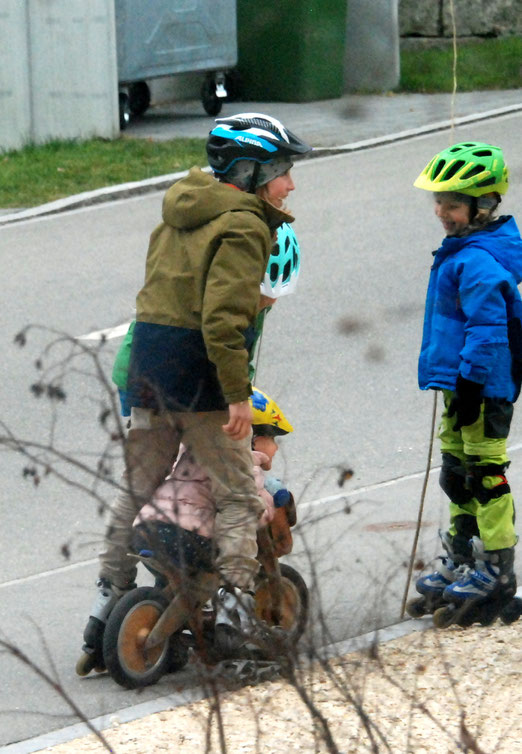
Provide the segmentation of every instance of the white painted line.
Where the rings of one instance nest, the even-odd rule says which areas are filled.
[[[420,479],[424,477],[425,471],[413,473],[381,482],[376,483],[360,487],[352,491],[348,491],[306,502],[299,502],[299,509],[301,512],[305,507],[312,508],[316,507],[320,505],[339,501],[343,501],[351,497],[388,487],[403,482],[416,479]],[[522,449],[522,443],[518,443],[507,447],[507,452],[512,453]],[[429,474],[431,475],[440,471],[441,465],[431,467]]]
[[[342,501],[375,490],[395,485],[408,480],[422,478],[425,472],[419,472],[370,485],[359,487],[353,490],[322,498],[306,502],[302,502],[298,503],[299,511],[304,512],[304,508],[314,508],[324,504],[330,504],[336,501]],[[23,585],[27,583],[51,576],[55,577],[56,575],[91,565],[97,562],[97,558],[66,565],[55,569],[12,580],[7,582],[0,583],[0,590],[12,586]],[[432,467],[430,474],[438,472],[441,467]]]
[[[42,572],[0,583],[0,590],[8,587],[24,585],[48,577],[55,577],[56,575],[80,569],[87,566],[90,566],[98,562],[98,558],[90,558],[92,559],[70,564]]]
[[[129,198],[129,194],[144,193],[154,189],[161,190],[188,174],[188,170],[177,173],[164,175],[145,180],[110,186],[71,196],[33,208],[0,216],[0,226],[49,215],[106,201]],[[522,103],[517,104],[447,120],[395,133],[334,147],[316,147],[314,151],[317,155],[323,152],[328,155],[358,151],[447,129],[455,125],[462,125],[492,118],[515,114],[522,111]],[[297,163],[296,167],[312,163],[315,159],[307,159]],[[210,173],[210,168],[206,167],[202,169]]]
[[[341,492],[337,494],[305,502],[298,502],[299,511],[304,512],[305,507],[311,509],[324,504],[330,504],[337,501],[343,501],[356,496],[395,485],[410,480],[424,478],[425,471],[417,472],[381,482],[359,487],[350,491]],[[0,590],[8,587],[22,585],[44,578],[90,566],[97,562],[97,558],[93,558],[88,560],[66,565],[58,568],[1,583],[0,584]],[[512,453],[522,449],[522,443],[518,443],[508,447],[508,453]],[[430,470],[430,475],[440,472],[440,466],[433,466]]]
[[[348,498],[394,485],[403,482],[424,477],[425,472],[423,471],[406,475],[382,482],[378,482],[370,485],[363,486],[351,491],[341,492],[337,494],[306,502],[299,503],[299,510],[303,510],[306,507],[312,508],[324,504],[344,500]],[[440,466],[430,468],[430,475],[440,470]]]
[[[130,323],[129,321],[120,325],[92,332],[85,335],[78,336],[75,340],[101,340],[103,339],[108,340],[123,336],[127,333]]]

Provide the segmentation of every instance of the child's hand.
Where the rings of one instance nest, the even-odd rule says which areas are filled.
[[[266,526],[272,522],[275,514],[275,510],[273,506],[267,506],[264,512],[260,518],[258,523],[258,527]]]
[[[251,431],[252,427],[252,412],[249,401],[248,400],[237,403],[229,404],[229,420],[227,424],[222,426],[224,432],[231,437],[231,439],[239,441],[247,437]]]

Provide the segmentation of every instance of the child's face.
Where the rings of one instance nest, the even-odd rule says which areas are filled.
[[[287,172],[271,180],[259,189],[261,196],[272,204],[277,207],[282,207],[289,193],[295,189],[295,187],[289,169]]]
[[[452,236],[457,234],[468,226],[470,222],[470,206],[465,202],[461,202],[452,198],[441,196],[435,193],[434,197],[435,201],[435,213],[440,220],[448,236]]]
[[[261,466],[263,470],[270,470],[272,466],[272,460],[275,454],[278,450],[278,445],[273,437],[263,436],[256,436],[253,445],[256,451],[264,453],[268,458],[269,460]]]

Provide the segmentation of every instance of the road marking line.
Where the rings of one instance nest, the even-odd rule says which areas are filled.
[[[103,338],[107,340],[125,335],[129,329],[130,322],[127,322],[120,325],[92,332],[81,336],[77,336],[76,340],[100,340]]]
[[[92,559],[71,564],[28,576],[0,583],[0,589],[1,589],[16,585],[22,585],[43,578],[75,570],[98,563],[98,558],[92,558]]]

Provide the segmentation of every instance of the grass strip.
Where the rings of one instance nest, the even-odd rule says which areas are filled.
[[[0,154],[0,208],[18,208],[34,206],[68,196],[102,187],[140,180],[184,170],[196,165],[203,166],[207,164],[204,139],[176,139],[158,142],[122,136],[112,141],[97,139],[86,141],[54,141],[42,146],[28,146],[20,150]]]
[[[522,83],[521,67],[522,55],[522,37],[507,37],[496,39],[485,39],[479,42],[458,42],[457,57],[457,73],[458,91],[473,91],[518,88]],[[398,92],[434,93],[451,92],[453,85],[453,51],[452,44],[442,47],[430,47],[423,49],[402,49],[401,54],[401,77]]]

